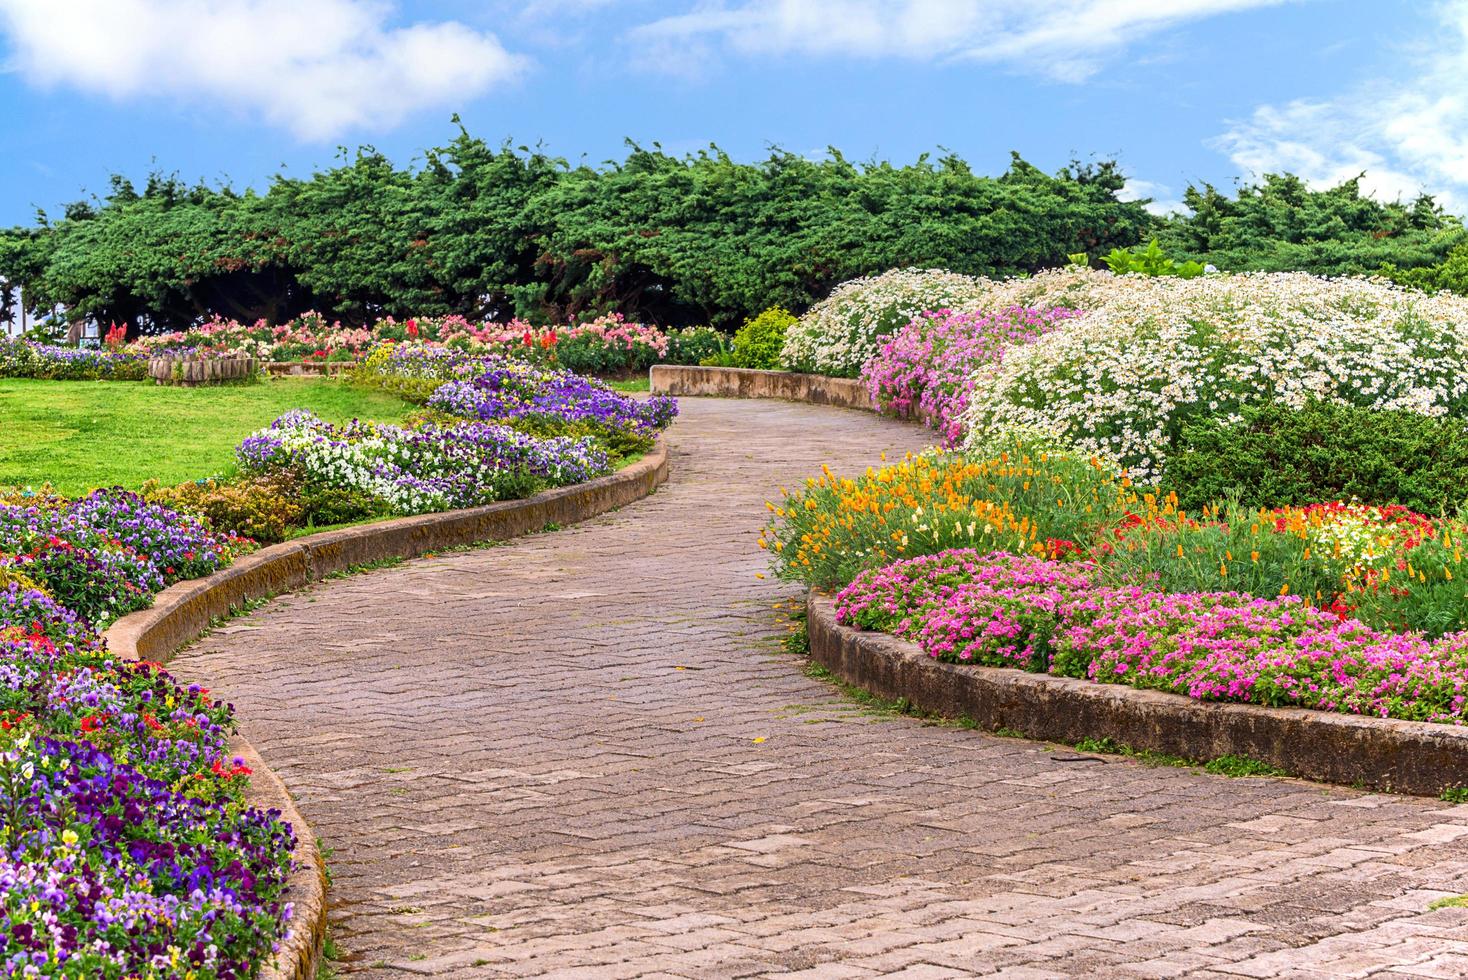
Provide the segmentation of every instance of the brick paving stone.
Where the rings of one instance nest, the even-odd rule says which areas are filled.
[[[848,473],[924,443],[921,429],[854,412],[780,403],[688,399],[672,433],[672,481],[650,498],[582,525],[481,550],[438,556],[310,588],[227,625],[176,658],[174,671],[232,700],[244,731],[290,787],[314,830],[333,851],[332,922],[344,975],[466,977],[1159,977],[1464,976],[1468,971],[1468,911],[1427,909],[1433,899],[1468,891],[1468,808],[1278,779],[1235,779],[1117,759],[1082,767],[1056,765],[1044,745],[861,711],[781,650],[782,604],[799,599],[796,588],[755,577],[765,563],[754,543],[767,500],[827,464]]]

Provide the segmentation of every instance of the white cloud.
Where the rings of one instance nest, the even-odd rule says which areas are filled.
[[[1152,33],[1186,22],[1225,13],[1281,4],[1288,0],[999,0],[749,0],[737,6],[717,4],[649,23],[632,32],[638,41],[658,44],[664,52],[693,52],[690,60],[702,60],[708,53],[696,46],[720,39],[741,54],[762,52],[989,61],[1040,72],[1065,81],[1081,81],[1098,71],[1102,58]]]
[[[1411,55],[1417,70],[1403,78],[1368,81],[1338,96],[1259,106],[1248,119],[1235,122],[1212,143],[1252,176],[1289,171],[1322,188],[1365,173],[1363,191],[1383,200],[1412,197],[1426,189],[1453,210],[1468,207],[1468,92],[1462,81],[1468,74],[1468,0],[1452,0],[1434,7],[1438,29],[1432,42]]]
[[[506,50],[494,36],[451,21],[390,27],[391,5],[365,0],[0,0],[0,23],[11,44],[10,68],[28,81],[47,86],[67,86],[121,100],[157,96],[204,104],[220,104],[252,112],[307,139],[328,139],[346,131],[390,128],[411,113],[433,106],[456,105],[514,77],[527,62]]]
[[[1159,216],[1165,216],[1176,213],[1191,213],[1181,199],[1171,197],[1172,191],[1169,186],[1150,181],[1130,178],[1116,195],[1119,200],[1126,202],[1151,199],[1144,207],[1149,213]]]

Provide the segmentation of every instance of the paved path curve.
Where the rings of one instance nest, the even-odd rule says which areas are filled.
[[[764,563],[754,544],[766,498],[827,462],[850,472],[920,441],[918,429],[853,412],[777,403],[687,400],[672,438],[672,482],[650,499],[574,528],[323,584],[235,622],[179,657],[174,669],[235,701],[245,731],[291,788],[334,856],[333,929],[351,976],[814,977],[1076,976],[1153,977],[1468,976],[1468,909],[1427,910],[1433,900],[1468,889],[1468,808],[1281,780],[1225,778],[1122,761],[1073,762],[1039,744],[863,712],[780,650],[777,604],[795,591],[754,577]]]

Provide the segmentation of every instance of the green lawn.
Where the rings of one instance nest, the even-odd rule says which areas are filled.
[[[355,418],[396,421],[410,408],[406,402],[386,393],[319,378],[281,378],[252,385],[192,388],[155,386],[144,382],[83,382],[0,379],[0,485],[39,485],[48,481],[65,494],[79,494],[98,486],[120,485],[134,489],[152,476],[170,484],[226,472],[233,468],[233,450],[241,438],[292,408],[306,408],[335,423]]]

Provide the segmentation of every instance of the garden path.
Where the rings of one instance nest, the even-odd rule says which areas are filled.
[[[851,472],[922,441],[920,429],[859,413],[780,403],[687,399],[671,436],[672,482],[648,500],[573,528],[322,584],[234,622],[178,657],[173,669],[235,701],[244,731],[289,785],[314,830],[333,851],[333,932],[350,976],[960,977],[1468,976],[1468,908],[1427,909],[1434,900],[1468,889],[1468,808],[1276,779],[1232,779],[1120,760],[1080,762],[1040,744],[863,711],[782,651],[779,602],[795,599],[796,589],[757,577],[764,555],[753,546],[767,498],[826,463]]]

